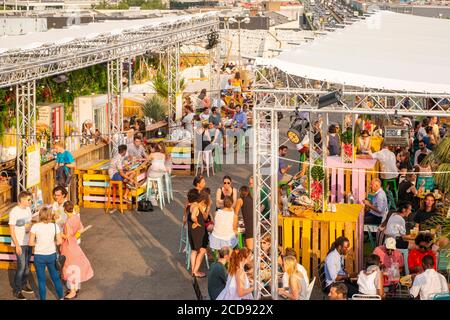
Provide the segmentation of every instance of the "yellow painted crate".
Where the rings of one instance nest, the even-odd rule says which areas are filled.
[[[279,245],[284,249],[290,247],[296,251],[298,260],[306,269],[310,277],[318,276],[318,267],[321,262],[324,261],[331,246],[337,237],[344,236],[350,240],[350,250],[345,262],[347,271],[352,272],[357,271],[362,265],[362,258],[363,240],[361,232],[362,230],[363,216],[361,213],[363,209],[362,205],[352,204],[337,204],[337,213],[324,212],[319,215],[313,214],[307,216],[311,218],[303,218],[295,216],[288,217],[278,216],[279,240]]]

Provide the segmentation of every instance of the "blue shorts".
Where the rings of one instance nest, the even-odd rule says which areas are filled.
[[[123,181],[124,179],[120,174],[119,172],[116,172],[111,179],[111,180],[116,181]]]

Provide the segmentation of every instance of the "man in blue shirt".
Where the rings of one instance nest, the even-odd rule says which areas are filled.
[[[366,200],[363,202],[368,209],[368,211],[365,216],[364,223],[369,224],[379,225],[384,220],[389,209],[388,204],[387,197],[385,191],[381,187],[381,182],[378,178],[371,181],[371,188],[374,194],[372,201]]]
[[[350,297],[354,294],[358,293],[358,289],[356,285],[352,284],[350,281],[351,277],[345,270],[344,262],[344,258],[347,253],[349,249],[350,245],[348,238],[342,236],[338,237],[332,246],[325,260],[325,269],[324,267],[326,282],[326,291],[329,292],[330,286],[334,283],[339,282],[343,282],[347,286],[349,297]]]
[[[56,176],[57,184],[62,186],[67,187],[70,179],[71,173],[71,169],[75,168],[75,160],[73,156],[69,151],[65,150],[62,142],[56,142],[55,145],[55,150],[57,154],[56,157]]]
[[[233,119],[234,127],[238,129],[242,129],[245,131],[247,128],[247,114],[243,112],[240,105],[236,105],[235,112],[236,110],[235,116],[234,114]]]

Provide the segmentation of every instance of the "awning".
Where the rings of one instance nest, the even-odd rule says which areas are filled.
[[[257,63],[276,67],[289,74],[306,78],[365,88],[423,93],[443,93],[450,94],[450,20],[424,17],[395,13],[388,11],[380,11],[363,20],[358,21],[342,29],[331,32],[308,43],[302,44],[297,48],[281,53],[278,57],[271,59],[258,59]]]

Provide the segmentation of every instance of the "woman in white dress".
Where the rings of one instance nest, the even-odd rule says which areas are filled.
[[[166,173],[170,173],[171,169],[170,164],[170,160],[166,154],[164,146],[162,143],[151,143],[151,152],[147,159],[151,161],[151,165],[148,172],[148,176],[153,177],[157,177],[162,175]]]
[[[252,300],[254,299],[252,294],[254,287],[250,285],[250,282],[244,268],[245,265],[251,262],[253,258],[250,250],[243,248],[234,250],[231,255],[228,270],[228,276],[226,285],[222,292],[219,295],[216,300]]]

